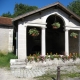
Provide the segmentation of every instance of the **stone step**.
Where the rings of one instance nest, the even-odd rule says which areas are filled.
[[[26,68],[26,65],[11,65],[10,68],[15,69],[20,68],[24,68],[22,69]]]
[[[26,62],[15,62],[10,65],[26,65]]]
[[[19,62],[25,62],[27,60],[23,59],[17,59],[14,61]]]

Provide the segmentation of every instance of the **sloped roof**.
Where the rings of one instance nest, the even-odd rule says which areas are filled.
[[[24,14],[19,16],[12,19],[13,23],[15,21],[17,21],[21,19],[34,14],[45,10],[51,8],[55,8],[56,5],[57,7],[57,8],[61,9],[63,11],[73,18],[80,22],[80,17],[75,14],[71,11],[69,10],[65,7],[59,2],[56,2],[56,3],[46,6],[42,8],[38,9],[34,11],[28,12],[30,13],[26,13]]]
[[[0,17],[0,25],[5,25],[12,26],[12,18],[4,17]]]

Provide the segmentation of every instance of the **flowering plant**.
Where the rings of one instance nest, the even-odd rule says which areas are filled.
[[[33,53],[34,61],[36,61],[37,63],[39,56],[35,54],[34,54]]]
[[[39,60],[43,62],[45,59],[45,57],[41,55],[39,56]]]
[[[73,32],[69,35],[72,37],[77,38],[78,34],[74,32]]]
[[[60,23],[59,22],[55,22],[52,24],[53,28],[60,28]]]
[[[29,34],[32,36],[38,36],[39,35],[39,31],[35,28],[33,28],[29,30]]]

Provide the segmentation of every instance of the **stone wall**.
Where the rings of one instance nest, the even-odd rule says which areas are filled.
[[[4,53],[11,51],[12,51],[13,39],[13,28],[8,26],[0,26],[0,51]]]
[[[51,70],[56,71],[57,70],[57,66],[62,66],[60,67],[66,66],[64,67],[69,66],[69,67],[77,64],[80,64],[80,59],[76,59],[74,62],[71,58],[68,62],[68,60],[66,61],[65,62],[60,59],[59,60],[55,58],[54,60],[47,60],[43,62],[38,61],[40,62],[33,62],[35,61],[31,62],[27,62],[24,60],[15,59],[11,59],[10,62],[11,66],[10,66],[12,74],[13,74],[13,76],[17,77],[21,77],[28,78],[40,76],[46,73],[46,72]]]

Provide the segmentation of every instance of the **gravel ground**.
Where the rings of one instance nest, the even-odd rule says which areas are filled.
[[[10,70],[8,70],[4,68],[0,68],[0,80],[35,80],[37,79],[29,78],[17,78],[12,75]],[[80,78],[65,78],[67,79],[63,79],[66,80],[80,80]]]
[[[26,78],[17,78],[12,75],[10,70],[8,70],[4,68],[0,68],[0,80],[34,80],[36,79]]]

